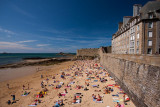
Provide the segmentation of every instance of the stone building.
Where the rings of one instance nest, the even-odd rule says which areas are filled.
[[[133,16],[124,16],[123,18],[123,22],[120,22],[119,25],[118,30],[112,37],[112,53],[117,54],[160,54],[160,1],[158,0],[156,1],[150,1],[146,3],[143,7],[139,4],[135,4],[133,7]]]

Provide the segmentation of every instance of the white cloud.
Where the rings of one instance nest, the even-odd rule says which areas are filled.
[[[36,18],[31,14],[29,13],[24,10],[13,4],[12,5],[14,9],[15,10],[20,13],[26,16],[32,18]]]
[[[28,46],[21,43],[32,42],[37,41],[35,40],[27,40],[25,41],[11,42],[1,42],[0,40],[0,49],[24,49],[31,50],[35,48],[28,47],[26,47]]]
[[[25,41],[19,41],[15,43],[23,43],[30,42],[34,42],[38,40],[27,40]]]
[[[66,35],[71,34],[73,33],[72,30],[59,30],[53,29],[49,29],[47,30],[39,30],[41,31],[50,33],[63,35],[66,34],[64,35],[68,34]]]
[[[0,49],[14,49],[12,48],[19,49],[31,49],[25,46],[27,45],[20,44],[13,42],[0,42]]]
[[[14,35],[15,33],[9,30],[5,29],[4,29],[0,27],[0,32],[2,32],[10,35]]]
[[[60,41],[64,42],[69,41],[70,42],[75,41],[73,39],[62,37],[49,37],[43,36],[39,36],[40,38],[47,39],[55,41]]]
[[[38,47],[49,46],[51,44],[37,44]]]

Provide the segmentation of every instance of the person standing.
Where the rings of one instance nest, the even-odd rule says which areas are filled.
[[[8,90],[9,88],[9,84],[7,84]]]
[[[23,84],[23,91],[25,87]]]
[[[29,82],[28,84],[28,91],[29,89]]]
[[[12,96],[11,94],[13,102],[11,103],[15,102],[15,95],[13,94]]]

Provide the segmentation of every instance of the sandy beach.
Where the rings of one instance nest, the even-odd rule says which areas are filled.
[[[80,107],[78,106],[84,107],[88,106],[89,107],[116,107],[117,101],[123,107],[135,107],[135,105],[130,101],[124,103],[124,94],[126,100],[127,96],[120,87],[112,78],[108,73],[99,63],[92,60],[88,60],[84,61],[69,61],[53,65],[47,66],[31,66],[19,68],[14,68],[10,69],[8,68],[0,71],[0,77],[2,78],[0,84],[0,107],[10,107],[8,106],[17,107],[26,107],[30,106],[45,107],[51,107],[55,106],[57,100],[57,106],[61,104],[63,99],[63,107]],[[15,95],[15,100],[16,102],[10,105],[6,103],[10,99],[12,103],[12,96],[10,95]],[[30,94],[27,94],[24,95],[25,91]],[[9,84],[9,88],[8,90],[7,84]],[[93,96],[93,94],[96,95],[97,96]],[[43,75],[43,78],[40,76]],[[73,102],[76,101],[76,103]]]

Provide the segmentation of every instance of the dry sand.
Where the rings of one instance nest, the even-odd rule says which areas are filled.
[[[86,87],[90,90],[84,92],[84,88],[80,89],[75,89],[76,85],[81,85],[85,87],[85,82],[87,77],[88,78],[85,73],[90,71],[103,72],[103,69],[97,69],[97,67],[93,68],[94,61],[84,62],[80,61],[76,67],[74,66],[75,67],[71,66],[76,62],[72,61],[67,61],[69,62],[64,62],[56,65],[44,67],[42,68],[44,69],[37,72],[37,67],[31,67],[27,69],[27,68],[23,67],[16,70],[12,73],[11,70],[10,73],[8,71],[8,75],[17,75],[17,73],[20,73],[19,74],[16,78],[18,79],[14,79],[5,81],[2,79],[3,82],[0,82],[0,107],[6,107],[10,106],[15,107],[28,107],[28,105],[33,104],[35,99],[38,99],[42,101],[36,106],[38,107],[52,107],[55,105],[55,101],[58,100],[63,99],[64,101],[64,107],[88,107],[115,107],[116,103],[117,102],[113,102],[113,98],[120,101],[120,104],[123,104],[123,94],[119,94],[119,97],[113,97],[112,94],[117,94],[117,92],[120,92],[120,89],[116,87],[111,87],[115,90],[109,94],[103,94],[103,89],[104,91],[103,87],[109,84],[115,84],[115,83],[109,76],[102,74],[98,75],[102,76],[108,80],[106,83],[101,83],[98,78],[95,79],[99,82],[93,82],[94,78],[88,81],[86,81],[90,83],[90,85]],[[46,88],[49,90],[45,96],[44,94],[44,98],[36,98],[37,93],[43,90],[41,87],[41,82],[42,80],[46,86],[47,84]],[[73,98],[75,93],[82,93],[81,100],[82,100],[80,104],[72,104]],[[75,82],[75,83],[71,85],[71,91],[70,88],[67,88],[68,93],[60,98],[58,97],[58,93],[63,92],[64,92],[65,86],[71,82]],[[99,93],[102,97],[103,101],[103,103],[97,103],[93,101],[92,94],[98,95]],[[16,96],[17,101],[11,105],[7,105],[7,101],[12,99],[11,95],[13,94],[17,95]],[[57,85],[61,83],[57,82],[59,83],[53,83],[54,80],[59,80],[59,81],[64,83],[60,89],[55,89],[56,84]],[[72,76],[66,76],[65,75],[66,79],[60,79],[61,71],[65,71],[65,74],[69,74]],[[33,70],[33,72],[28,74],[29,75],[24,77],[24,76],[22,72],[18,72],[20,70],[26,72]],[[131,102],[133,101],[129,101],[125,107],[135,107],[135,105]],[[79,73],[82,73],[83,77],[81,76],[75,76],[75,71],[82,71]],[[21,96],[24,92],[25,91],[30,92],[30,94],[26,96]],[[93,88],[92,85],[99,85],[99,88]],[[6,85],[8,82],[10,85],[10,89],[8,89]],[[93,90],[101,90],[102,92],[96,92]],[[24,84],[25,86],[25,90],[21,89]],[[52,75],[53,76],[55,75],[56,79],[52,79]],[[47,77],[49,79],[48,84],[46,81]],[[0,76],[2,77],[1,73],[2,74],[6,75],[5,74],[0,72]],[[44,77],[45,78],[41,78],[41,73]],[[78,66],[79,70],[75,68]],[[55,86],[48,86],[52,84]],[[91,63],[91,68],[89,67],[90,65]],[[93,74],[89,76],[94,76]],[[21,78],[17,78],[20,76],[21,76]],[[28,83],[29,85],[29,90],[28,87]],[[42,69],[41,67],[38,68]],[[4,72],[6,71],[1,71]]]

